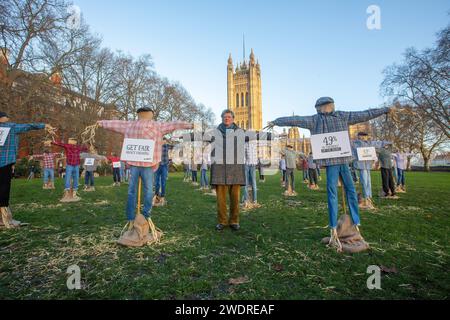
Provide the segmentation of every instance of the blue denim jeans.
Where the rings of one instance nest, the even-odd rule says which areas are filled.
[[[201,187],[208,187],[209,183],[208,180],[207,171],[206,169],[202,169],[201,172]]]
[[[150,217],[152,205],[153,171],[152,167],[144,167],[130,166],[130,178],[128,192],[128,197],[126,210],[127,220],[134,220],[136,212],[138,186],[139,176],[142,181],[143,196],[144,204],[142,213],[146,218]]]
[[[369,169],[358,169],[359,173],[360,181],[362,188],[363,198],[372,198],[371,178],[371,170]]]
[[[69,165],[66,166],[65,181],[65,190],[69,190],[71,187],[71,180],[72,178],[73,186],[73,190],[78,190],[79,178],[79,165],[75,166]]]
[[[254,165],[245,165],[245,179],[246,183],[244,188],[243,201],[247,201],[248,199],[248,186],[251,185],[252,187],[252,193],[254,202],[258,201],[257,200],[257,194],[256,173],[256,166]]]
[[[92,171],[85,171],[85,185],[88,186],[94,186],[94,172]]]
[[[329,212],[329,222],[330,228],[337,228],[338,212],[338,189],[337,187],[339,176],[341,176],[345,192],[347,204],[349,209],[353,224],[360,225],[359,213],[357,195],[353,182],[349,166],[346,163],[341,165],[332,165],[326,167],[327,183],[328,210]]]
[[[155,174],[155,194],[162,197],[165,197],[166,185],[167,178],[168,172],[168,165],[159,165],[159,166]]]
[[[397,185],[405,185],[405,173],[403,169],[401,169],[397,168]]]
[[[44,168],[44,177],[43,175],[44,184],[46,184],[49,182],[49,178],[52,183],[54,180],[54,169],[52,168]]]

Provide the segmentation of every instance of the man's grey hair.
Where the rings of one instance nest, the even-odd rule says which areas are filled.
[[[221,116],[221,118],[223,118],[225,114],[229,113],[230,114],[231,114],[234,120],[235,116],[235,115],[233,111],[229,109],[224,109],[226,110],[222,111]]]

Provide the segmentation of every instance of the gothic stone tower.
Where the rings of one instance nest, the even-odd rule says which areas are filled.
[[[255,57],[252,48],[248,65],[245,61],[239,65],[239,63],[234,70],[233,62],[230,54],[228,61],[227,72],[227,105],[235,114],[235,123],[243,129],[260,130],[262,129],[262,110],[261,87],[261,72],[259,62],[255,61]]]

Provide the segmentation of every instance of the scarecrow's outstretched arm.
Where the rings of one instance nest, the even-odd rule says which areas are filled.
[[[278,126],[282,127],[286,126],[293,127],[299,127],[307,129],[311,129],[314,125],[314,120],[313,116],[291,116],[289,117],[282,117],[278,118],[273,121],[269,122],[268,126],[266,128],[270,129],[274,126]]]
[[[345,116],[349,125],[357,124],[363,122],[365,122],[378,117],[384,114],[386,114],[390,112],[391,108],[389,107],[384,107],[382,108],[370,109],[363,111],[350,112],[340,111],[336,112]]]

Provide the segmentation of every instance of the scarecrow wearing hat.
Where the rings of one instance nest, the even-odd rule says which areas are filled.
[[[362,209],[375,209],[372,198],[371,174],[371,170],[373,166],[374,160],[364,160],[358,159],[358,155],[357,152],[358,148],[365,148],[369,147],[382,148],[386,145],[391,144],[391,142],[385,141],[370,141],[368,133],[364,132],[359,132],[357,140],[352,141],[352,153],[355,158],[354,165],[359,174],[362,190],[362,198],[358,206]]]
[[[60,200],[60,202],[76,202],[82,199],[77,195],[79,183],[79,178],[80,161],[80,153],[89,151],[87,147],[83,145],[79,145],[76,138],[69,138],[68,143],[64,143],[60,141],[52,141],[52,144],[60,147],[64,149],[66,160],[66,169],[64,191],[63,196]]]
[[[391,108],[387,108],[370,109],[365,111],[353,112],[335,111],[335,107],[334,100],[329,97],[321,97],[316,102],[315,106],[317,114],[310,116],[300,116],[282,117],[270,122],[267,127],[271,128],[274,126],[294,126],[309,129],[312,135],[344,131],[348,131],[348,126],[367,121],[373,119],[390,112]],[[349,166],[354,157],[345,155],[344,157],[321,159],[316,160],[316,163],[326,168],[327,180],[327,191],[329,219],[329,226],[331,230],[330,244],[337,246],[339,250],[343,250],[337,232],[338,218],[338,195],[337,188],[339,177],[341,178],[345,192],[352,222],[355,230],[359,231],[360,220],[358,206],[358,201]]]
[[[18,124],[19,123],[10,122],[10,119],[5,112],[0,112],[0,209],[1,215],[0,226],[8,228],[16,228],[20,226],[22,222],[14,220],[9,205],[11,182],[13,174],[13,167],[16,161],[16,158],[19,145],[19,134],[27,132],[31,130],[38,130],[45,129],[49,131],[54,130],[50,125],[42,123]]]
[[[192,129],[193,125],[189,123],[180,121],[168,122],[158,122],[153,120],[154,116],[154,111],[146,107],[137,110],[138,120],[134,121],[110,120],[97,121],[98,126],[108,130],[123,134],[125,138],[154,140],[154,152],[152,162],[142,162],[126,161],[130,166],[130,176],[126,209],[127,223],[124,229],[125,231],[121,236],[117,243],[128,246],[142,246],[150,242],[158,242],[162,233],[157,230],[151,219],[153,179],[154,172],[157,170],[161,159],[163,136],[173,131],[183,129]],[[143,187],[143,195],[144,203],[142,214],[136,214],[136,202],[138,195],[138,190],[139,179],[141,179]],[[150,236],[149,230],[152,231]]]

